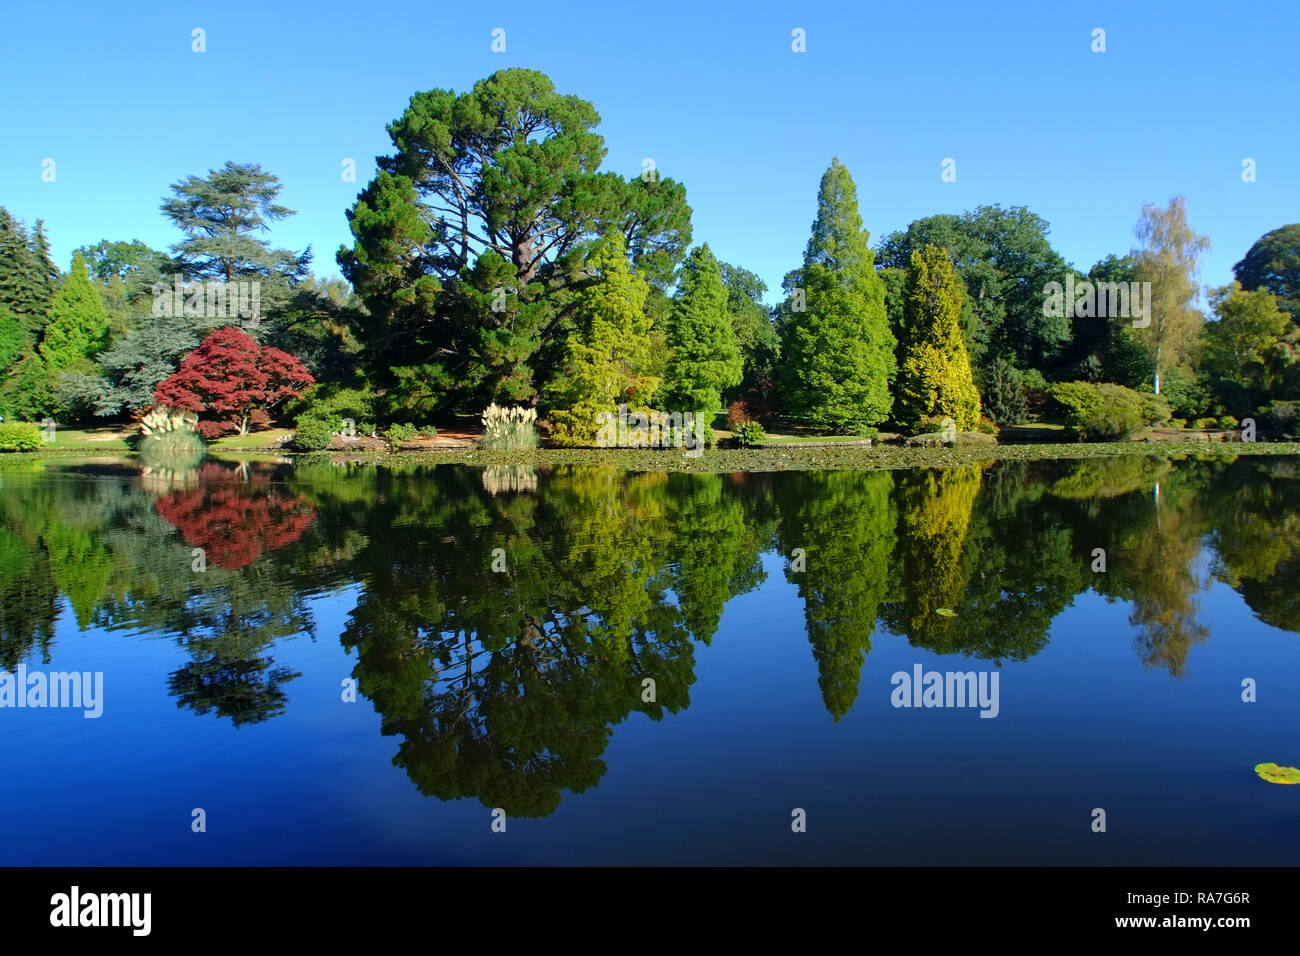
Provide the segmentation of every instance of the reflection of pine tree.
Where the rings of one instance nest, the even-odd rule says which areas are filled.
[[[686,705],[694,667],[693,644],[672,595],[680,582],[669,556],[673,537],[685,533],[685,521],[671,512],[663,474],[628,475],[609,469],[563,468],[547,473],[538,496],[490,496],[469,469],[404,476],[362,513],[373,545],[359,556],[356,569],[366,588],[342,639],[359,653],[354,675],[383,717],[383,733],[401,737],[396,759],[422,792],[447,800],[471,796],[518,817],[553,813],[564,791],[579,792],[595,784],[604,773],[603,755],[614,726],[638,710],[655,720]],[[508,571],[490,573],[492,548],[505,548]],[[642,701],[642,678],[656,682],[656,702]]]
[[[806,550],[806,569],[801,572],[787,570],[787,578],[797,584],[804,603],[808,635],[818,667],[823,703],[836,721],[850,710],[858,695],[862,665],[870,649],[879,606],[888,592],[897,518],[892,499],[894,483],[892,472],[812,472],[789,477],[782,487],[781,551],[788,556],[798,547]]]

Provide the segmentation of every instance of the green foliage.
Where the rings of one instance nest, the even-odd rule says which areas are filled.
[[[595,279],[578,293],[573,324],[567,336],[560,369],[544,390],[545,405],[552,410],[552,440],[561,444],[587,444],[594,437],[596,414],[609,411],[621,403],[645,404],[658,386],[657,364],[649,317],[644,310],[650,285],[629,266],[623,234],[614,231],[596,246],[587,264]]]
[[[171,185],[172,195],[164,199],[159,207],[167,219],[186,236],[172,247],[185,280],[259,281],[262,310],[275,311],[289,299],[293,287],[306,277],[311,258],[310,249],[301,253],[272,248],[262,236],[272,224],[293,215],[294,211],[275,202],[281,189],[279,179],[258,165],[227,162],[219,169],[209,170],[206,177],[189,176]]]
[[[391,444],[396,445],[405,442],[413,441],[418,436],[418,431],[414,425],[403,423],[390,425],[384,432],[384,438]]]
[[[38,450],[43,444],[40,428],[35,424],[19,422],[1,422],[0,427],[0,451],[29,451]]]
[[[932,244],[946,249],[967,293],[969,309],[962,314],[961,328],[971,363],[985,368],[985,357],[1010,356],[1017,368],[1053,371],[1063,362],[1071,331],[1068,317],[1044,316],[1042,289],[1048,281],[1062,282],[1068,266],[1047,240],[1048,222],[1023,207],[1004,208],[994,205],[979,207],[959,215],[937,215],[914,221],[905,232],[895,232],[881,242],[878,259],[882,266],[907,271],[913,254]],[[900,301],[906,296],[896,277],[892,287],[900,297],[890,317],[904,320]],[[900,341],[906,335],[896,329]]]
[[[980,418],[980,398],[974,382],[959,323],[967,295],[943,248],[928,246],[913,253],[908,274],[904,338],[899,344],[899,377],[895,403],[895,418],[905,426],[913,426],[927,416],[950,416],[960,431],[969,431]]]
[[[1162,398],[1149,393],[1142,393],[1109,383],[1070,382],[1058,384],[1050,388],[1050,394],[1066,411],[1070,427],[1082,438],[1089,441],[1112,441],[1125,439],[1140,428],[1168,420],[1170,416],[1169,404]]]
[[[750,394],[765,399],[770,392],[777,373],[776,368],[780,352],[780,339],[772,322],[769,310],[761,301],[768,287],[757,275],[742,268],[719,262],[721,277],[727,292],[727,308],[743,362],[741,383],[733,390],[735,394]]]
[[[732,437],[740,447],[749,447],[767,442],[767,433],[757,421],[748,421],[737,426],[732,432]]]
[[[89,278],[84,260],[79,255],[74,258],[73,267],[53,299],[39,348],[47,373],[51,374],[84,366],[92,356],[103,348],[108,330],[108,318],[101,299]]]
[[[28,344],[35,344],[44,325],[59,273],[50,258],[43,222],[39,220],[30,232],[5,209],[0,206],[0,308],[10,312],[22,322]]]
[[[1218,425],[1218,419],[1211,417],[1198,418],[1194,423],[1194,428],[1204,430],[1216,429]]]
[[[28,343],[26,333],[21,320],[18,316],[0,306],[0,375],[7,373],[18,361]]]
[[[987,382],[982,405],[993,421],[1003,424],[1022,424],[1027,421],[1027,399],[1021,373],[1005,359],[997,358],[991,364],[987,373]]]
[[[739,384],[743,373],[743,362],[736,336],[728,312],[728,294],[723,284],[719,264],[705,243],[691,252],[684,264],[666,331],[667,360],[660,392],[660,405],[674,411],[712,414],[721,406],[723,390]]]
[[[1211,292],[1210,304],[1217,317],[1217,321],[1206,323],[1202,338],[1202,363],[1222,404],[1248,408],[1257,406],[1279,384],[1292,361],[1282,340],[1292,323],[1289,315],[1278,308],[1278,300],[1267,290],[1245,291],[1238,282]]]
[[[338,252],[340,267],[368,308],[358,319],[357,336],[366,348],[366,362],[396,410],[416,418],[441,408],[469,409],[485,401],[530,401],[556,368],[575,292],[589,281],[581,266],[589,242],[614,230],[621,233],[633,264],[653,286],[666,286],[690,239],[690,212],[682,185],[658,176],[628,179],[597,171],[605,151],[594,106],[578,97],[560,94],[544,73],[506,68],[475,84],[470,91],[433,90],[414,94],[404,114],[387,127],[395,152],[378,160],[379,171],[348,214],[354,242]]]
[[[1219,427],[1226,429],[1236,429],[1240,424],[1239,420],[1235,417],[1231,415],[1225,415],[1220,417],[1218,421]]]
[[[848,170],[835,159],[820,181],[817,213],[801,268],[785,276],[786,299],[777,318],[782,342],[778,379],[784,408],[790,417],[818,429],[840,433],[860,430],[888,419],[892,404],[889,387],[895,376],[895,338],[890,329],[885,300],[885,286],[875,269],[873,256],[858,207],[856,188]]]
[[[329,423],[321,419],[308,417],[299,419],[290,443],[295,450],[305,452],[325,450],[330,446],[334,430]]]
[[[1279,306],[1290,314],[1293,323],[1300,323],[1300,224],[1288,224],[1268,232],[1253,244],[1243,258],[1233,267],[1236,280],[1247,290],[1264,290],[1276,296]]]
[[[317,384],[286,407],[286,413],[294,417],[299,428],[304,422],[319,422],[328,426],[331,431],[341,431],[345,426],[345,420],[351,419],[358,434],[369,434],[374,428],[362,428],[363,424],[372,424],[376,416],[377,397],[367,387],[353,388],[335,382]]]

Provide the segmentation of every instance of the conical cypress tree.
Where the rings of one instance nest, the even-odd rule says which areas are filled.
[[[743,361],[727,307],[728,298],[717,260],[707,244],[692,250],[683,266],[679,287],[667,325],[668,356],[659,402],[665,411],[712,414],[720,408],[722,390],[740,383],[743,371]]]
[[[885,302],[885,288],[874,266],[874,258],[858,207],[856,188],[847,169],[835,158],[820,183],[817,214],[801,268],[786,276],[786,298],[779,321],[782,334],[782,358],[779,373],[786,411],[793,418],[824,430],[860,431],[887,419],[892,405],[889,387],[895,373],[895,338],[889,327]]]
[[[945,250],[928,244],[924,249],[913,251],[906,284],[904,338],[900,345],[899,377],[896,398],[896,419],[903,425],[915,428],[925,416],[948,416],[960,430],[972,429],[980,417],[980,398],[973,381],[969,359],[962,335],[961,320],[966,298],[964,286]]]
[[[72,270],[55,296],[49,311],[49,321],[45,328],[39,350],[47,372],[52,374],[73,368],[84,363],[104,347],[108,329],[108,317],[99,294],[89,278],[84,260],[79,253],[75,258]]]

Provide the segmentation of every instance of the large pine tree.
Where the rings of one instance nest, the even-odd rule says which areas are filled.
[[[739,384],[743,373],[743,360],[728,309],[728,295],[722,279],[719,263],[705,243],[691,252],[683,266],[678,290],[667,325],[667,359],[660,401],[664,411],[699,413],[710,416],[720,408],[723,389]]]
[[[945,249],[929,245],[913,252],[907,277],[903,339],[899,344],[899,374],[895,410],[895,418],[905,426],[915,427],[927,416],[949,416],[959,430],[971,430],[980,418],[980,397],[973,382],[969,358],[962,335],[961,320],[966,299],[964,286]]]
[[[894,355],[895,339],[890,329],[885,306],[885,288],[874,266],[874,258],[858,207],[856,188],[848,171],[836,158],[821,179],[816,216],[801,268],[787,275],[785,282],[786,299],[779,320],[782,338],[779,381],[787,414],[816,428],[837,431],[860,431],[887,419],[891,408],[890,385],[895,373]]]

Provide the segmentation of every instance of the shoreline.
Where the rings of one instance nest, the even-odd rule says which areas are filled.
[[[795,470],[872,470],[918,468],[940,468],[999,461],[1079,460],[1137,455],[1172,459],[1231,460],[1241,456],[1275,456],[1300,455],[1300,442],[1227,442],[1146,441],[1101,443],[977,444],[937,447],[908,447],[889,445],[819,445],[749,448],[713,448],[694,458],[676,450],[624,449],[540,449],[518,452],[490,452],[472,449],[374,451],[331,450],[307,453],[258,449],[209,451],[208,458],[240,460],[272,460],[283,464],[321,461],[384,465],[416,465],[527,466],[556,467],[586,465],[632,471],[654,471],[696,473],[750,472],[756,473]],[[0,469],[5,462],[109,459],[127,462],[139,458],[135,452],[86,448],[69,448],[10,453],[0,456]]]

